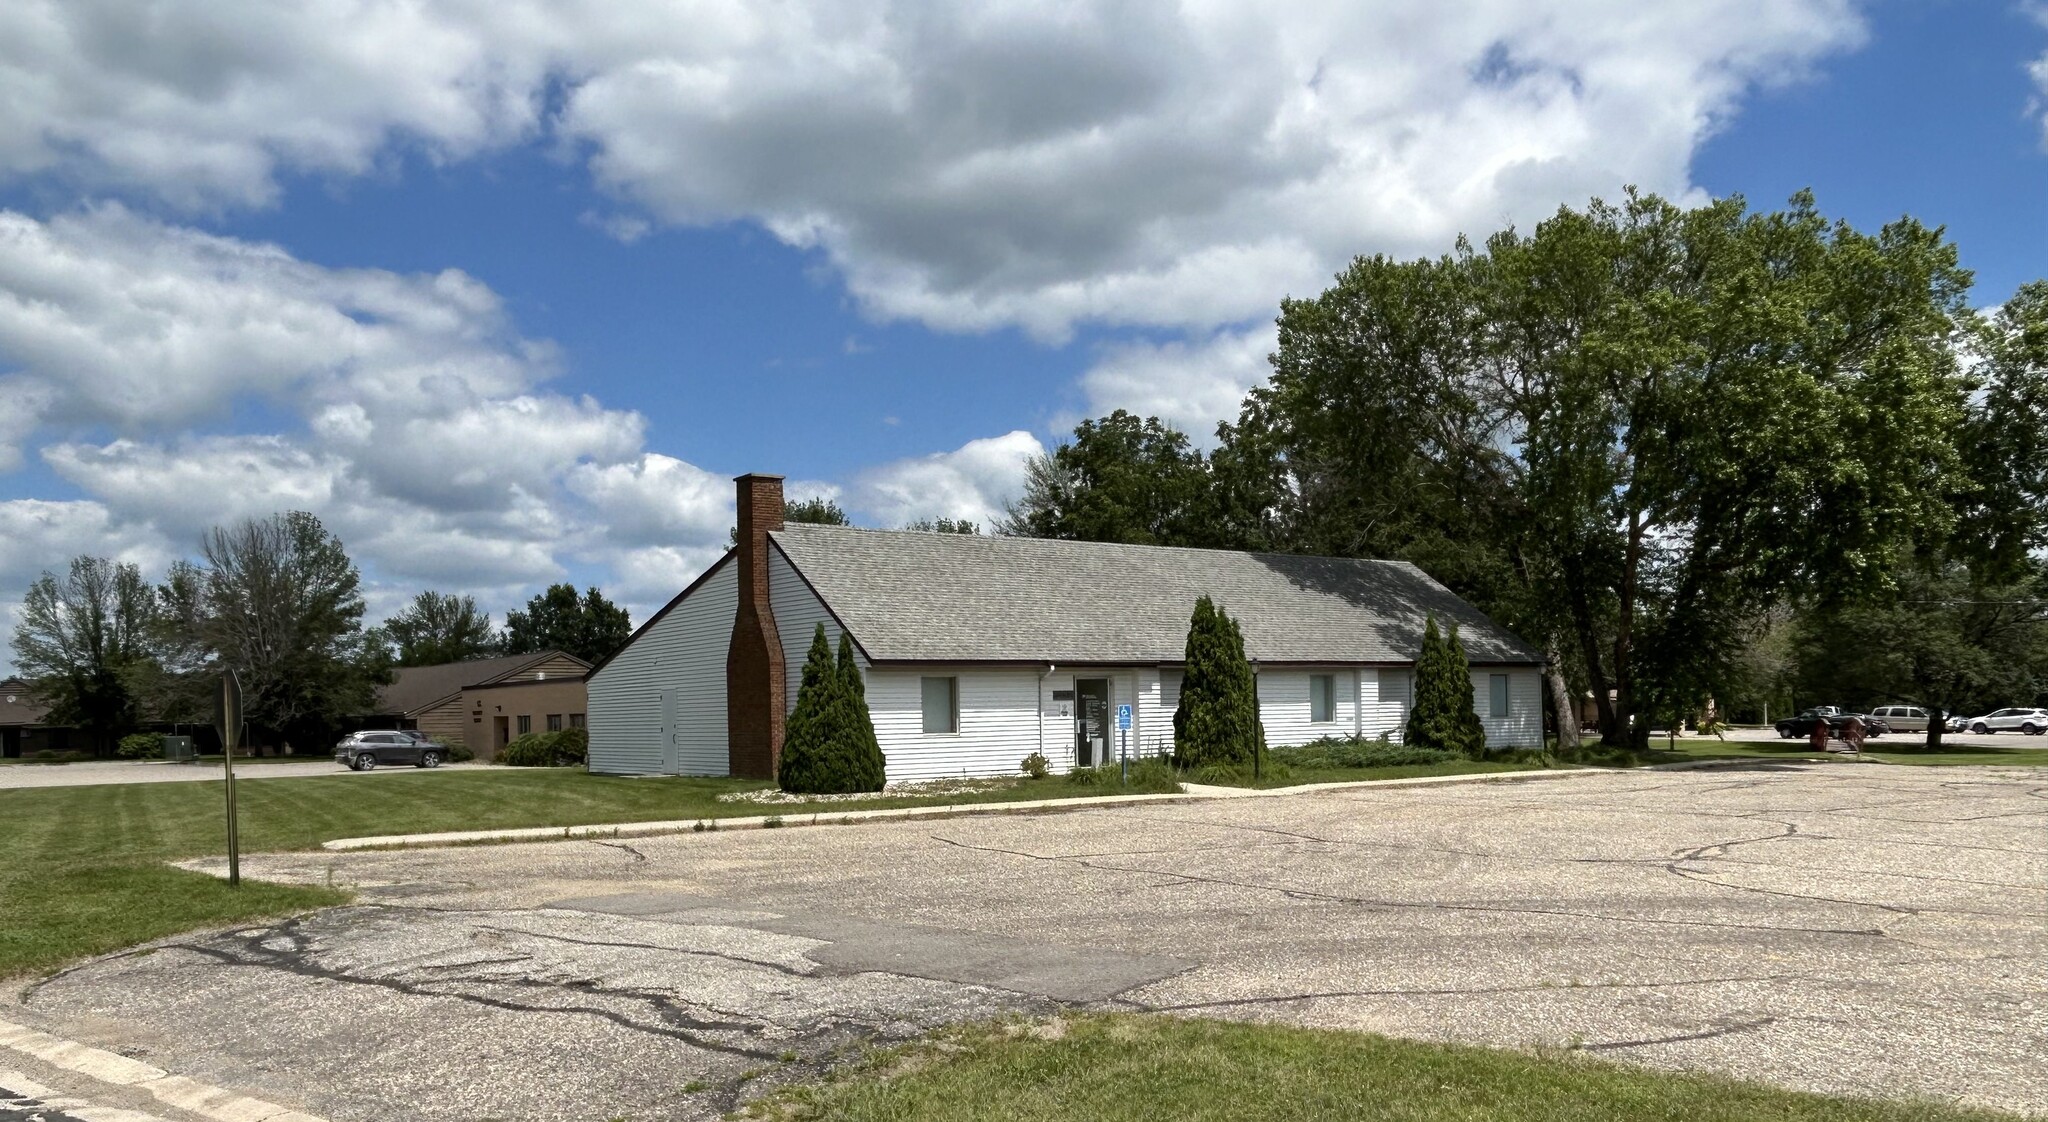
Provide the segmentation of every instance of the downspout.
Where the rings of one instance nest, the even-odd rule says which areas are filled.
[[[1037,685],[1037,736],[1038,754],[1044,758],[1045,741],[1044,737],[1045,693],[1044,687],[1048,679],[1056,670],[1056,664],[1049,662],[1046,670],[1042,673]]]

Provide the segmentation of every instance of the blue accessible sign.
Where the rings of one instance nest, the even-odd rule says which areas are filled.
[[[1131,729],[1132,725],[1132,707],[1128,704],[1119,704],[1117,708],[1117,729],[1124,731]]]

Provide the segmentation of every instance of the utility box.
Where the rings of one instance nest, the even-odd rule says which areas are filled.
[[[189,736],[167,735],[162,738],[164,757],[167,761],[192,763],[197,756],[193,738]]]

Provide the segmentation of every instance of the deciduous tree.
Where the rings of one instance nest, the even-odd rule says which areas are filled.
[[[51,707],[51,720],[80,727],[92,737],[97,751],[106,752],[121,735],[134,729],[143,716],[137,678],[147,672],[156,607],[153,592],[135,565],[92,556],[74,557],[64,577],[45,571],[27,590],[11,643],[16,668],[33,686],[38,697]]]
[[[480,610],[472,596],[423,591],[402,611],[385,622],[380,630],[396,646],[396,666],[421,666],[458,662],[494,654],[499,643],[489,614]]]
[[[503,647],[507,654],[533,653],[558,649],[594,664],[610,655],[630,639],[631,627],[627,611],[607,600],[596,586],[589,587],[580,597],[572,584],[558,583],[530,599],[525,610],[508,611]]]

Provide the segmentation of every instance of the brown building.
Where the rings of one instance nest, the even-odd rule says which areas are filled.
[[[46,750],[62,752],[71,748],[71,729],[59,726],[54,727],[44,724],[49,709],[35,700],[27,683],[17,677],[0,680],[0,758],[21,758]]]
[[[381,690],[376,722],[403,729],[418,729],[444,744],[464,744],[480,759],[494,759],[497,750],[524,733],[584,726],[587,709],[585,680],[590,664],[558,650],[396,670],[396,680]]]

